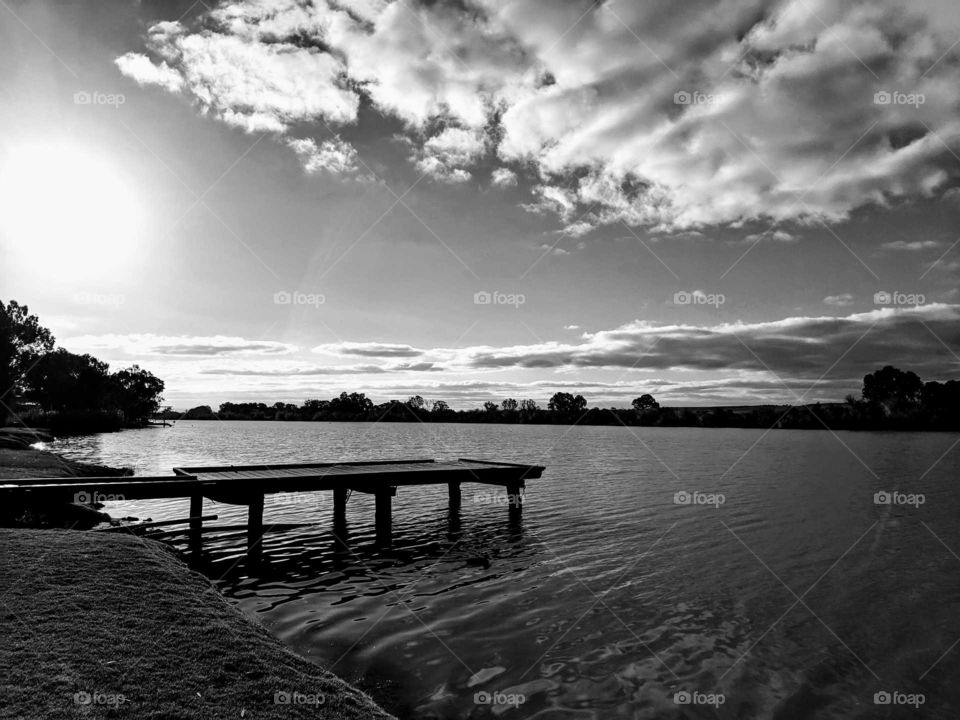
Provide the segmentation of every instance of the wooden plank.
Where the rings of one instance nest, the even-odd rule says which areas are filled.
[[[266,469],[277,470],[299,468],[317,468],[343,465],[347,466],[370,465],[381,465],[412,464],[435,463],[434,459],[412,459],[406,460],[360,461],[353,461],[322,463],[291,463],[277,464],[243,465],[213,466],[189,468],[185,467],[173,468],[174,473],[190,475],[200,472],[222,472],[242,470],[259,470]]]

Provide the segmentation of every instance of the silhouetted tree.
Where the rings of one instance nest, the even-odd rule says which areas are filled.
[[[566,415],[570,415],[576,413],[582,413],[586,408],[587,402],[583,396],[579,394],[575,396],[569,393],[561,392],[557,392],[551,398],[548,404],[548,408],[550,411]]]
[[[632,401],[632,406],[637,413],[642,413],[650,410],[659,409],[660,405],[650,394],[645,394]]]
[[[105,410],[110,403],[111,380],[108,364],[89,355],[78,355],[61,348],[41,356],[26,372],[25,389],[26,397],[37,403],[46,411]]]
[[[209,405],[204,405],[192,408],[186,411],[183,415],[183,419],[192,420],[200,420],[215,419],[216,415]]]
[[[54,347],[54,338],[50,331],[40,325],[37,317],[29,313],[28,307],[12,300],[7,303],[0,301],[0,400],[4,400],[4,396],[11,394],[16,398],[23,389],[23,383],[28,370],[37,362],[40,357],[52,351]],[[8,396],[5,400],[7,405],[12,405],[12,399]]]
[[[137,364],[117,372],[110,377],[113,388],[113,398],[115,406],[122,412],[127,423],[134,423],[146,421],[159,408],[164,388],[164,382],[145,369],[140,368]]]
[[[502,401],[501,406],[504,411],[513,411],[517,410],[518,406],[518,401],[512,398],[509,398]]]
[[[891,366],[886,366],[880,370],[866,375],[863,382],[862,393],[863,399],[873,407],[881,409],[885,415],[907,412],[919,404],[923,387],[923,383],[915,373],[909,371],[905,372]]]

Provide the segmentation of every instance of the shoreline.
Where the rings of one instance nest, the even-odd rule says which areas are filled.
[[[277,719],[304,717],[346,720],[392,720],[391,716],[364,693],[313,662],[297,654],[227,600],[209,579],[188,567],[168,545],[127,534],[19,527],[0,529],[0,584],[8,589],[4,601],[9,611],[0,620],[0,633],[10,640],[0,648],[0,665],[8,669],[1,686],[6,714],[30,720],[51,717],[110,717],[177,718],[181,720],[248,717]],[[0,448],[0,479],[37,476],[62,477],[123,474],[122,470],[69,461],[47,450]]]

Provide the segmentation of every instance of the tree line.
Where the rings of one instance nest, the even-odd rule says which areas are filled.
[[[26,306],[12,300],[6,303],[0,300],[0,415],[6,416],[5,424],[15,423],[48,428],[57,432],[97,432],[143,425],[158,411],[164,388],[163,381],[138,365],[111,372],[108,364],[88,354],[79,355],[57,347],[53,335]]]
[[[222,403],[217,411],[206,405],[193,408],[185,413],[169,413],[170,418],[223,420],[438,422],[611,425],[676,427],[680,426],[805,429],[847,429],[960,430],[960,381],[923,383],[915,373],[888,366],[865,376],[860,397],[848,396],[844,402],[797,405],[770,405],[727,407],[662,407],[649,392],[634,399],[629,408],[589,408],[583,395],[558,392],[551,397],[546,407],[540,407],[535,400],[508,398],[498,403],[488,401],[478,408],[454,410],[443,400],[428,401],[418,395],[406,399],[375,403],[362,392],[343,393],[329,400],[308,399],[300,405],[278,402],[271,405],[262,402]]]

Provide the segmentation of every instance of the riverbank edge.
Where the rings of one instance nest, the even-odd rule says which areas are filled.
[[[252,717],[273,719],[306,717],[345,720],[395,720],[366,694],[291,650],[256,621],[231,604],[208,578],[190,569],[171,548],[151,540],[125,535],[54,529],[0,528],[0,587],[7,588],[0,617],[0,635],[11,640],[0,645],[0,691],[6,715],[30,720],[51,717],[118,717],[195,719]],[[28,449],[0,449],[0,479],[35,476],[67,477],[104,468],[68,461],[47,451]]]

